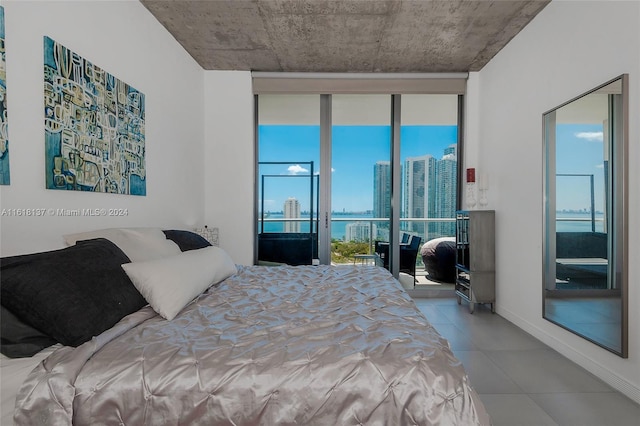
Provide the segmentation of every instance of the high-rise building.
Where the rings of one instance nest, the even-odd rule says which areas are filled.
[[[442,160],[438,160],[429,154],[416,157],[407,157],[403,165],[402,174],[401,197],[402,201],[401,218],[455,218],[457,191],[457,146],[453,144],[444,149]],[[389,217],[391,172],[389,162],[379,162],[374,165],[374,217]],[[413,221],[411,222],[401,222],[401,229],[416,233],[426,240],[440,236],[454,236],[455,224],[447,222],[428,222],[428,226],[423,222]],[[385,230],[378,229],[377,234]]]
[[[436,161],[436,179],[437,183],[435,197],[436,201],[435,212],[437,218],[454,218],[456,209],[457,177],[457,162],[456,145],[451,145],[445,149],[443,159]],[[441,236],[451,236],[455,235],[455,223],[444,222],[438,224],[437,231]]]
[[[285,201],[284,206],[284,218],[287,219],[296,218],[300,218],[300,206],[299,202],[296,198],[290,197]],[[284,232],[289,233],[300,233],[300,221],[286,221],[284,225]]]
[[[374,174],[373,217],[382,218],[389,218],[390,216],[391,179],[391,170],[389,161],[379,161],[374,164]]]
[[[373,237],[375,240],[377,228],[375,224],[371,224],[368,222],[353,222],[347,224],[345,230],[345,241],[367,242]]]
[[[436,160],[430,155],[415,157],[409,157],[405,160],[403,178],[403,217],[416,218],[425,218],[434,217],[436,204],[435,200],[436,178]],[[425,222],[410,222],[405,228],[426,237]]]

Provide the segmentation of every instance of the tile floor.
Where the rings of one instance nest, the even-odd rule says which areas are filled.
[[[489,305],[477,305],[473,315],[469,314],[468,307],[464,302],[459,306],[455,298],[415,298],[416,304],[438,331],[449,340],[453,352],[463,363],[473,386],[477,390],[489,413],[495,426],[640,426],[640,406],[591,374],[497,314],[491,314]]]

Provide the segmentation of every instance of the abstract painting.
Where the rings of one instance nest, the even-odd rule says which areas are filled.
[[[4,8],[0,5],[0,185],[10,185],[9,154],[9,147],[7,121],[6,78],[5,43],[5,31]]]
[[[142,93],[45,35],[44,40],[44,100],[46,189],[53,189],[111,193],[135,195],[146,195],[145,143],[145,97]]]

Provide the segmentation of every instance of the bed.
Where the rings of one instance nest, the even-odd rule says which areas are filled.
[[[179,253],[158,259],[129,262],[142,265],[137,274],[126,271],[129,279],[144,297],[143,306],[129,313],[104,330],[77,346],[59,344],[35,355],[34,368],[16,390],[15,423],[20,424],[212,425],[303,424],[334,425],[488,425],[491,421],[458,360],[454,357],[447,343],[428,322],[398,282],[385,269],[373,266],[234,266],[231,272],[228,257],[219,248],[213,260],[210,246],[185,250],[182,246]],[[144,285],[161,288],[180,277],[179,292],[191,287],[192,275],[214,263],[215,285],[209,283],[182,307],[169,306],[182,295],[168,297],[149,294]],[[9,363],[25,359],[2,359],[2,372],[10,370]],[[102,238],[76,245],[110,244]],[[202,268],[193,267],[197,255]],[[5,280],[3,276],[3,305],[5,301]],[[3,392],[3,408],[8,397]]]

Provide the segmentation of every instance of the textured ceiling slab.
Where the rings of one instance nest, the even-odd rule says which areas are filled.
[[[140,0],[144,5],[204,69],[301,72],[462,72],[479,70],[548,4],[549,0],[497,1],[423,0],[195,0]]]

